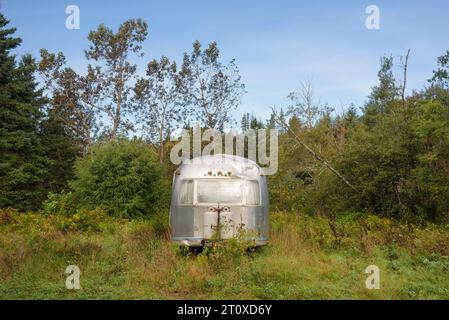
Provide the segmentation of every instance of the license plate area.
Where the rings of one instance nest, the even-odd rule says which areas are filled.
[[[235,224],[232,212],[227,211],[227,212],[222,211],[220,214],[220,229],[217,225],[218,221],[218,213],[213,211],[204,212],[203,219],[203,239],[213,239],[217,240],[224,239],[229,239],[235,236]]]

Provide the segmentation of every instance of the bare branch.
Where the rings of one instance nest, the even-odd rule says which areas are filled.
[[[403,64],[403,82],[401,90],[401,94],[402,104],[404,108],[405,106],[405,93],[407,77],[407,72],[409,53],[410,55],[410,49],[408,49],[405,59],[405,61]]]
[[[359,191],[339,172],[324,158],[316,152],[303,141],[289,126],[281,117],[279,117],[275,109],[271,108],[276,120],[285,130],[291,133],[294,137],[308,152],[312,154],[315,159],[324,163],[327,168],[329,169],[348,186],[355,191]]]

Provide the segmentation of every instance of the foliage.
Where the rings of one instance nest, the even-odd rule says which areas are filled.
[[[9,213],[14,219],[5,220],[3,210],[0,214],[0,294],[1,298],[68,299],[305,299],[445,299],[449,298],[447,270],[449,261],[447,226],[428,223],[412,224],[361,213],[347,213],[335,218],[313,217],[292,211],[272,212],[270,246],[249,254],[235,242],[227,246],[221,246],[198,255],[184,255],[154,231],[154,216],[147,219],[124,220],[113,218],[96,223],[97,229],[76,228],[61,232],[55,215]],[[64,282],[67,276],[63,271],[71,263],[81,268],[81,290],[66,290]],[[381,269],[381,290],[367,290],[365,268],[373,263]],[[23,219],[18,223],[11,224],[17,219]]]
[[[344,156],[339,163],[341,169],[359,188],[359,192],[351,192],[340,185],[340,197],[347,199],[346,208],[354,210],[366,210],[384,215],[413,219],[417,217],[438,220],[446,216],[449,209],[446,201],[448,193],[449,176],[447,172],[449,156],[447,150],[449,133],[447,129],[449,125],[448,107],[437,101],[433,102],[422,100],[413,105],[409,102],[405,110],[397,104],[387,105],[387,109],[375,117],[375,124],[368,126],[361,124],[357,126],[348,141],[343,152]]]
[[[399,93],[400,87],[393,75],[393,58],[386,57],[381,60],[378,85],[374,87],[367,103],[360,116],[350,107],[346,113],[333,118],[329,113],[323,113],[316,123],[302,123],[303,116],[298,117],[294,115],[289,117],[289,132],[281,133],[279,147],[279,171],[275,176],[269,177],[271,204],[277,208],[286,210],[294,208],[312,214],[338,215],[348,211],[364,212],[413,221],[424,219],[435,221],[444,220],[449,211],[449,207],[447,203],[449,179],[448,131],[449,123],[448,89],[432,86],[402,101]],[[321,159],[325,159],[356,188],[351,188],[328,169]],[[319,157],[314,156],[299,144],[293,133],[301,138]],[[311,91],[306,86],[304,97]],[[307,106],[307,98],[303,104]]]
[[[48,159],[45,154],[45,147],[42,142],[39,127],[42,116],[42,107],[45,102],[41,92],[38,88],[34,75],[35,69],[35,61],[27,54],[17,64],[14,56],[9,53],[20,44],[21,39],[12,37],[15,28],[6,28],[8,21],[0,13],[0,145],[0,207],[13,206],[22,210],[37,209],[45,195],[44,179],[48,173],[47,167]]]
[[[0,210],[0,225],[14,232],[22,232],[34,235],[41,233],[64,232],[96,232],[100,231],[103,223],[109,223],[107,215],[104,210],[97,208],[92,210],[84,209],[70,213],[60,214],[62,213],[50,213],[46,215],[41,214],[41,212],[35,212],[31,211],[27,212],[19,212],[15,209],[8,208]]]
[[[78,201],[72,192],[64,192],[59,193],[54,193],[50,192],[46,201],[45,200],[40,211],[45,214],[56,214],[70,216],[76,213],[78,205]]]
[[[78,161],[75,166],[75,180],[70,185],[79,201],[80,206],[89,208],[102,207],[110,214],[115,216],[124,217],[149,216],[168,203],[168,194],[166,181],[162,180],[163,167],[159,165],[153,152],[143,142],[121,139],[107,143],[100,143],[94,146],[88,156]]]
[[[436,83],[440,86],[444,88],[449,88],[449,50],[447,50],[445,54],[439,57],[437,62],[439,67],[438,69],[433,72],[433,76],[430,80],[431,82],[435,82]]]
[[[181,75],[183,79],[183,92],[188,103],[196,107],[195,110],[198,122],[199,120],[202,126],[213,129],[223,130],[225,125],[229,123],[231,119],[231,111],[236,109],[240,103],[241,97],[245,91],[245,87],[241,80],[238,69],[233,59],[227,64],[220,63],[220,53],[216,42],[211,42],[206,49],[202,50],[199,40],[193,43],[193,49],[191,53],[185,53],[181,70]]]
[[[38,63],[38,72],[44,83],[47,93],[50,97],[50,104],[47,111],[49,120],[52,126],[64,131],[64,134],[76,141],[86,150],[91,140],[91,136],[95,128],[94,99],[100,88],[94,83],[95,77],[94,69],[89,68],[86,76],[79,75],[72,69],[66,66],[66,59],[63,53],[59,52],[58,54],[50,53],[45,49],[40,49],[40,59]]]
[[[412,118],[413,130],[417,147],[417,165],[412,169],[410,182],[408,188],[412,198],[419,205],[417,209],[419,216],[428,217],[434,220],[447,216],[449,213],[449,205],[447,199],[449,199],[449,157],[449,110],[448,105],[444,105],[439,101],[426,102],[419,103]]]
[[[66,219],[60,219],[58,227],[64,231],[75,231],[73,230],[82,231],[97,231],[101,230],[101,223],[104,222],[109,223],[107,220],[107,213],[102,209],[97,208],[92,210],[88,209],[82,209],[77,212],[71,216],[66,217]]]
[[[254,115],[254,114],[247,113],[247,112],[243,114],[241,121],[241,129],[243,133],[250,129],[254,129],[255,130],[259,129],[263,129],[265,126],[261,119],[257,119]]]
[[[171,62],[167,57],[161,57],[160,61],[154,60],[148,63],[147,68],[147,77],[138,79],[134,89],[136,102],[138,106],[137,111],[142,120],[145,131],[152,142],[159,144],[159,157],[161,164],[164,159],[164,144],[170,137],[172,131],[179,128],[188,117],[190,111],[186,107],[186,103],[181,91],[182,81],[175,62]]]
[[[89,66],[92,71],[93,82],[100,87],[95,97],[95,108],[103,113],[111,121],[111,127],[110,136],[114,140],[120,129],[125,132],[130,125],[126,120],[126,116],[131,110],[131,101],[132,87],[131,83],[136,77],[136,64],[131,63],[129,55],[133,53],[138,56],[142,56],[142,44],[146,39],[148,32],[148,27],[146,22],[140,19],[132,19],[126,21],[120,25],[116,34],[102,23],[97,30],[91,31],[88,36],[90,43],[89,49],[86,52],[87,59],[95,61],[97,65],[93,67]]]
[[[84,146],[89,143],[94,131],[104,130],[100,133],[114,139],[119,134],[125,132],[133,126],[126,117],[132,112],[132,83],[136,78],[136,65],[130,62],[130,54],[142,55],[142,42],[146,40],[148,25],[140,19],[131,19],[122,23],[116,33],[103,24],[89,33],[88,38],[90,44],[85,53],[88,60],[95,62],[95,66],[88,63],[86,75],[76,73],[72,68],[66,67],[66,60],[63,53],[49,53],[45,48],[40,51],[39,72],[50,91],[52,98],[52,109],[58,120],[63,122],[76,136],[80,138]]]
[[[49,169],[45,177],[44,185],[48,192],[58,192],[67,188],[69,180],[73,179],[74,175],[73,167],[77,156],[82,156],[82,142],[67,129],[67,126],[58,120],[57,116],[55,116],[52,110],[47,110],[47,116],[41,124],[41,142],[44,147],[45,145],[45,153],[48,160],[47,165]]]
[[[320,102],[321,101],[317,101],[313,90],[313,84],[311,80],[307,80],[300,83],[299,88],[295,91],[292,92],[286,97],[290,99],[292,104],[289,107],[288,113],[301,121],[301,124],[307,126],[305,127],[311,128],[324,116],[332,111],[328,106],[322,106]]]

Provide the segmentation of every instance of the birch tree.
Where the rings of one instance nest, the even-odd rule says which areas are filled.
[[[89,65],[90,70],[94,71],[92,80],[97,83],[100,89],[95,98],[95,109],[101,111],[103,117],[104,115],[109,123],[103,124],[110,127],[110,139],[115,139],[119,130],[125,131],[131,128],[131,124],[126,117],[132,110],[131,96],[133,91],[137,66],[130,61],[130,53],[139,57],[143,56],[142,45],[146,38],[148,33],[147,23],[139,19],[131,19],[121,24],[116,34],[109,28],[102,24],[95,30],[90,32],[88,36],[90,43],[89,49],[85,51],[86,57],[89,61],[94,61],[95,66]]]
[[[95,80],[95,69],[89,68],[86,76],[79,75],[73,69],[66,66],[66,60],[64,55],[60,52],[56,54],[48,52],[46,49],[40,49],[40,59],[38,63],[38,71],[42,79],[48,95],[50,98],[47,112],[52,114],[56,121],[62,124],[66,130],[70,131],[70,135],[77,138],[86,152],[86,150],[95,131],[95,106],[96,104],[94,99],[97,95],[99,88]]]
[[[147,68],[146,77],[142,78],[138,80],[134,89],[138,114],[145,130],[150,139],[158,144],[159,148],[159,159],[162,164],[164,158],[164,146],[172,131],[180,127],[182,120],[187,118],[188,112],[185,101],[181,93],[181,80],[177,71],[177,66],[175,62],[170,62],[169,58],[162,56],[159,61],[153,60],[147,64]]]
[[[211,42],[206,49],[202,50],[200,41],[193,42],[193,49],[191,53],[185,53],[184,55],[181,73],[183,80],[183,93],[187,102],[194,107],[196,118],[200,121],[202,125],[209,128],[223,130],[225,125],[232,120],[231,112],[237,108],[241,101],[241,97],[245,91],[245,87],[241,80],[238,69],[233,59],[227,64],[220,63],[220,53],[216,42]]]
[[[326,106],[322,106],[320,101],[316,99],[315,94],[313,89],[313,85],[311,80],[301,81],[298,89],[290,93],[287,97],[291,100],[292,104],[289,106],[288,111],[289,115],[293,115],[300,119],[303,124],[309,129],[313,127],[320,118],[325,112],[329,111]]]

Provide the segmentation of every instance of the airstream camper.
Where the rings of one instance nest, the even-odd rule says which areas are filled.
[[[171,240],[183,246],[196,248],[209,245],[215,241],[224,240],[243,234],[255,247],[266,245],[268,241],[269,205],[266,179],[261,168],[253,161],[241,157],[219,154],[219,155],[194,158],[186,163],[181,164],[174,174],[170,212]]]

